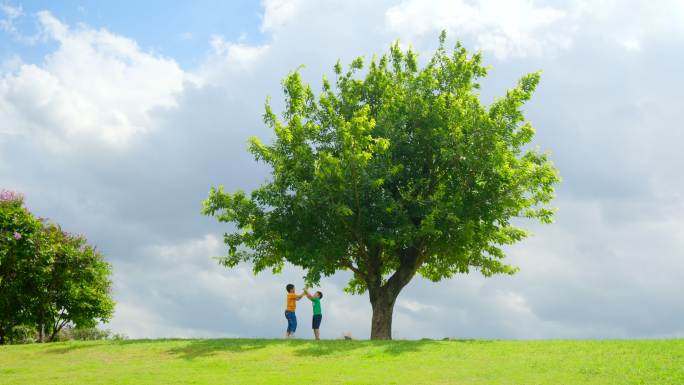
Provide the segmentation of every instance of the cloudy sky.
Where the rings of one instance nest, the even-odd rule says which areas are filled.
[[[0,0],[0,188],[21,191],[32,210],[61,224],[70,231],[83,233],[104,252],[114,268],[115,317],[107,327],[134,337],[190,337],[209,336],[280,337],[284,332],[284,283],[301,284],[302,271],[289,266],[281,275],[252,275],[249,265],[230,270],[218,266],[212,258],[225,252],[220,238],[228,228],[198,213],[211,185],[224,184],[228,190],[255,188],[269,173],[245,152],[247,136],[272,137],[261,121],[264,99],[270,95],[276,107],[282,103],[280,79],[303,63],[302,75],[316,87],[338,58],[347,63],[356,56],[384,52],[396,38],[427,57],[437,44],[438,31],[447,29],[450,45],[459,39],[471,50],[481,50],[492,70],[483,84],[482,98],[487,102],[504,93],[524,73],[543,69],[542,83],[525,112],[538,131],[534,143],[550,152],[564,179],[555,202],[559,210],[554,226],[529,225],[535,236],[509,249],[508,258],[522,269],[517,275],[485,279],[475,273],[436,284],[416,278],[401,294],[394,313],[395,338],[623,338],[684,336],[684,182],[680,169],[684,166],[682,110],[684,106],[684,2],[676,0],[534,1],[530,0],[374,1],[203,1],[171,6],[161,1],[67,1],[61,2]],[[335,338],[348,331],[361,339],[370,336],[370,306],[366,296],[349,296],[341,290],[349,276],[343,272],[322,282],[325,315],[322,337]],[[300,336],[309,336],[310,306],[300,306]]]

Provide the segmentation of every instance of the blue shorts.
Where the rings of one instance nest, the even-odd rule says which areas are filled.
[[[285,311],[285,316],[286,318],[288,323],[287,330],[288,333],[293,333],[296,331],[297,325],[297,321],[296,317],[295,312],[291,311]]]
[[[320,314],[316,315],[313,315],[312,322],[312,329],[320,329],[320,325],[322,320],[322,315]]]

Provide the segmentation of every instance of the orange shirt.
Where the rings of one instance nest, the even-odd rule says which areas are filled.
[[[288,293],[287,296],[286,310],[288,311],[292,311],[294,312],[296,308],[296,304],[297,296],[295,293]]]

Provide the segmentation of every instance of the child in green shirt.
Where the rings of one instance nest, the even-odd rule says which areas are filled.
[[[312,327],[314,334],[316,340],[320,340],[320,334],[319,330],[322,319],[321,303],[320,302],[324,294],[320,291],[318,291],[312,296],[305,287],[304,293],[312,302],[313,308]]]

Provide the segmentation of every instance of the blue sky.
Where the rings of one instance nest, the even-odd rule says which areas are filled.
[[[399,338],[619,338],[684,336],[684,306],[680,293],[684,292],[684,194],[681,111],[684,85],[684,4],[677,0],[658,1],[412,0],[361,1],[267,0],[260,2],[199,2],[170,8],[163,2],[27,2],[0,0],[0,188],[23,192],[32,211],[62,224],[66,230],[85,234],[112,262],[116,313],[108,327],[133,337],[182,337],[215,336],[276,337],[283,335],[283,284],[301,284],[302,271],[288,265],[281,275],[253,275],[248,264],[229,270],[218,266],[211,257],[226,252],[221,240],[226,227],[198,213],[210,187],[221,183],[229,190],[254,188],[269,175],[245,150],[250,134],[267,139],[272,135],[261,121],[264,99],[270,95],[276,108],[282,103],[281,78],[303,64],[302,76],[316,88],[338,59],[346,64],[358,55],[382,54],[395,39],[413,47],[425,59],[436,48],[439,30],[447,30],[450,45],[458,39],[471,51],[481,51],[491,70],[481,89],[484,102],[504,93],[525,73],[543,70],[540,87],[524,111],[538,133],[533,144],[550,153],[563,178],[555,204],[559,209],[555,225],[530,227],[534,236],[507,250],[507,258],[521,269],[518,275],[486,279],[475,273],[436,283],[417,278],[400,294],[395,310],[394,335]],[[366,296],[351,296],[342,291],[349,276],[344,271],[320,282],[325,293],[322,338],[335,338],[346,332],[362,338],[369,335],[370,307]],[[312,310],[303,306],[300,317],[307,318]]]
[[[160,1],[121,1],[113,2],[91,1],[31,1],[18,3],[4,2],[3,4],[21,8],[24,14],[30,15],[42,10],[49,10],[57,18],[70,25],[84,23],[97,28],[104,28],[116,34],[134,37],[138,44],[146,50],[172,57],[186,68],[197,65],[209,48],[208,42],[213,35],[222,35],[231,40],[239,40],[249,43],[261,43],[264,37],[259,28],[263,12],[259,1],[237,1],[198,1],[185,3]],[[0,47],[3,53],[18,53],[26,62],[39,62],[45,54],[54,48],[54,44],[40,44],[28,46],[5,34],[0,37]],[[24,33],[32,34],[38,32],[35,21],[28,17],[18,21],[17,26]]]

